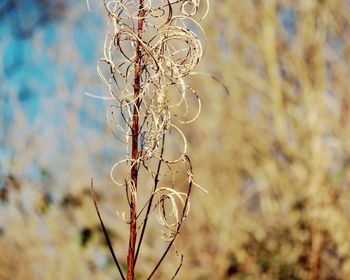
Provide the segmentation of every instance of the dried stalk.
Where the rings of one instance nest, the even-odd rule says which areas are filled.
[[[143,239],[148,220],[149,215],[151,210],[154,197],[154,195],[151,195],[150,199],[147,204],[147,208],[144,221],[143,224],[140,237],[137,248],[134,262],[136,266],[137,259]],[[159,181],[159,179],[160,171],[162,163],[162,158],[164,153],[164,149],[165,135],[163,135],[162,142],[161,154],[161,158],[158,162],[157,170],[156,173],[154,181],[154,187],[152,193],[154,193],[157,189]]]
[[[111,178],[116,185],[125,186],[129,205],[130,219],[124,221],[129,224],[129,243],[127,257],[127,280],[133,280],[137,261],[149,218],[154,211],[158,209],[157,218],[162,228],[163,238],[169,244],[147,279],[153,277],[173,245],[181,226],[189,211],[189,201],[192,185],[199,186],[193,182],[192,166],[186,153],[187,145],[186,137],[174,120],[181,124],[188,124],[198,117],[201,107],[200,100],[195,90],[186,84],[185,77],[191,74],[204,53],[202,41],[206,37],[198,21],[206,17],[207,11],[196,19],[199,8],[200,0],[137,0],[125,0],[109,1],[105,0],[104,5],[110,19],[111,30],[107,33],[104,46],[104,56],[100,60],[97,71],[108,89],[111,99],[115,101],[108,112],[107,119],[115,136],[125,144],[127,157],[117,162],[111,169]],[[138,174],[141,167],[148,171],[154,182],[152,192],[145,204],[138,213]],[[165,135],[171,131],[176,132],[183,141],[182,153],[174,159],[165,158],[165,139],[171,139]],[[175,189],[176,184],[174,176],[179,165],[187,162],[188,192],[180,192]],[[194,116],[189,116],[190,110],[189,98],[196,100],[198,106]],[[130,169],[125,178],[115,174],[125,165]],[[163,184],[161,178],[170,177],[172,181],[171,186]],[[155,171],[151,165],[152,159],[158,161]],[[183,262],[183,257],[173,278],[178,274]],[[142,230],[137,244],[138,229]],[[108,69],[103,70],[102,65],[107,65]],[[162,168],[169,170],[163,174]],[[166,205],[170,202],[170,210]]]
[[[132,136],[132,162],[136,163],[139,156],[138,144],[139,134],[139,111],[141,100],[139,97],[141,85],[141,76],[142,72],[141,67],[141,61],[142,55],[140,47],[140,41],[137,41],[136,44],[135,72],[134,93],[134,99],[135,103],[133,113]],[[127,265],[128,269],[127,274],[127,279],[130,280],[134,279],[134,265],[135,247],[137,235],[137,225],[136,218],[137,214],[136,203],[136,196],[131,192],[130,213],[130,224],[129,247],[127,259]],[[142,38],[143,21],[144,13],[144,0],[139,0],[138,27],[138,38]],[[131,170],[131,182],[133,185],[135,192],[137,192],[138,168],[138,164],[133,164]]]
[[[125,280],[121,267],[118,261],[112,246],[111,241],[109,237],[107,229],[106,229],[102,218],[98,207],[96,198],[94,193],[93,186],[93,180],[91,180],[91,185],[90,187],[91,191],[91,195],[94,203],[95,209],[99,219],[104,236],[108,247],[112,256],[114,262],[117,267],[118,270],[122,279]]]

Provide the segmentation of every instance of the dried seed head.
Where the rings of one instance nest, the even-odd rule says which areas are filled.
[[[187,124],[195,120],[200,113],[201,103],[197,92],[186,83],[186,77],[191,74],[203,56],[205,35],[199,23],[207,14],[209,7],[209,0],[204,1],[203,8],[200,0],[144,0],[142,14],[137,0],[117,0],[109,1],[105,0],[104,5],[110,21],[110,27],[105,38],[103,56],[99,61],[97,71],[109,91],[110,99],[114,100],[107,113],[107,120],[117,138],[125,144],[127,157],[115,163],[111,170],[111,177],[114,183],[120,186],[126,185],[128,197],[133,196],[136,200],[137,190],[132,180],[132,168],[144,166],[153,179],[157,176],[169,176],[172,181],[172,187],[159,187],[152,192],[150,200],[157,199],[156,205],[158,209],[157,221],[163,226],[163,239],[169,241],[175,238],[182,222],[189,212],[189,192],[180,192],[175,189],[175,174],[179,164],[190,161],[186,155],[187,147],[186,137],[177,123]],[[166,158],[164,151],[164,138],[170,131],[177,133],[181,140],[176,144],[182,146],[180,154],[173,159]],[[135,110],[139,119],[139,130],[137,134],[139,142],[137,159],[133,158],[129,152],[131,143]],[[149,165],[150,160],[157,160],[168,168],[169,172],[165,174],[160,174],[160,169],[156,170]],[[135,65],[140,65],[138,93],[135,97]],[[187,172],[189,188],[194,184],[192,171],[189,167]],[[189,99],[197,100],[194,116],[190,116],[192,103]],[[120,175],[120,168],[128,166],[129,173],[124,177]],[[143,25],[142,31],[137,27],[141,16]],[[203,15],[199,15],[199,11],[204,11]],[[150,213],[146,213],[146,220]],[[123,213],[122,218],[126,220]]]

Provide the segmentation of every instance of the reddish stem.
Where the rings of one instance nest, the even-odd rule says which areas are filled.
[[[136,162],[138,158],[139,152],[138,144],[139,128],[139,112],[140,100],[139,96],[141,87],[141,76],[142,72],[141,67],[141,58],[142,54],[139,39],[136,43],[135,64],[135,70],[134,93],[134,100],[135,100],[133,112],[132,135],[132,157],[131,180],[134,187],[134,191],[137,192],[138,165]],[[137,231],[136,216],[137,216],[135,196],[132,191],[130,202],[130,223],[129,246],[127,258],[127,280],[134,280],[134,274],[135,264],[134,260],[135,252],[135,248],[137,236]],[[137,32],[140,40],[142,36],[143,23],[144,13],[145,15],[144,6],[144,0],[139,0],[138,25]]]

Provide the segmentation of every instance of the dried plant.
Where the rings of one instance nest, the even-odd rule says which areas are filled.
[[[157,213],[157,219],[162,228],[163,240],[169,243],[147,279],[152,278],[173,245],[182,224],[190,209],[189,197],[193,185],[199,186],[194,183],[191,162],[187,154],[187,140],[180,127],[192,122],[198,117],[201,107],[201,102],[195,89],[188,85],[188,76],[197,74],[194,69],[202,58],[204,51],[203,43],[205,36],[199,23],[207,14],[209,7],[209,1],[200,6],[200,0],[121,0],[103,2],[109,18],[109,27],[104,44],[104,54],[98,65],[98,72],[108,91],[113,103],[107,112],[107,120],[114,134],[126,147],[126,157],[115,164],[110,173],[113,182],[120,187],[125,187],[130,213],[129,219],[125,219],[125,212],[119,216],[130,226],[127,262],[127,279],[134,279],[134,272],[149,217],[153,212]],[[139,172],[142,167],[154,181],[152,189],[148,190],[138,184]],[[122,279],[124,276],[100,216],[95,198],[95,204],[107,242]],[[182,178],[187,176],[187,188],[181,192],[175,181],[175,174],[183,172]],[[143,204],[138,200],[139,192],[150,192],[147,201]],[[178,134],[180,141],[173,140],[177,137],[169,133]],[[182,264],[183,256],[181,256],[181,263],[173,278],[177,274]],[[179,154],[173,158],[175,150],[180,150]],[[120,175],[127,168],[126,176]],[[173,143],[174,147],[167,143]]]

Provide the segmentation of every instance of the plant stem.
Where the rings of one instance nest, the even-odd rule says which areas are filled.
[[[187,193],[187,197],[183,208],[182,213],[180,220],[180,221],[177,226],[176,232],[173,238],[169,243],[166,249],[156,265],[150,274],[147,279],[148,280],[152,279],[152,278],[169,252],[176,238],[179,233],[182,223],[182,222],[186,215],[186,210],[188,206],[189,201],[189,197],[191,193],[192,189],[192,181],[190,181],[189,184]],[[184,154],[184,159],[188,162],[189,166],[189,170],[190,174],[193,174],[192,164],[188,156]],[[176,270],[175,277],[178,272]],[[183,260],[184,259],[181,259],[181,264]]]
[[[141,86],[141,76],[142,72],[141,67],[141,56],[142,56],[140,43],[137,39],[136,45],[135,64],[134,98],[133,120],[132,127],[132,157],[131,180],[134,188],[131,193],[130,206],[130,224],[129,245],[127,259],[127,280],[134,280],[134,268],[135,264],[134,260],[136,239],[137,239],[137,231],[136,218],[137,214],[136,207],[136,200],[135,193],[137,191],[138,166],[137,161],[139,153],[138,145],[139,127],[139,107],[141,102],[139,97]],[[138,25],[137,30],[140,40],[142,36],[143,22],[143,18],[145,13],[144,8],[144,0],[139,0]]]
[[[114,252],[112,244],[107,230],[105,226],[99,210],[98,207],[97,201],[94,193],[93,184],[93,179],[91,179],[91,188],[90,186],[91,191],[91,195],[94,203],[95,209],[99,219],[100,223],[106,242],[111,254],[115,264],[116,264],[118,270],[122,279],[123,280],[125,280],[121,267]]]
[[[136,264],[139,252],[143,239],[148,220],[148,217],[151,210],[152,204],[154,197],[154,192],[156,191],[159,181],[159,176],[163,159],[164,150],[165,134],[164,134],[162,138],[162,143],[160,157],[154,181],[154,186],[153,188],[151,197],[148,203],[148,204],[145,216],[144,223],[142,227],[141,233],[136,252],[135,257],[135,264]]]

